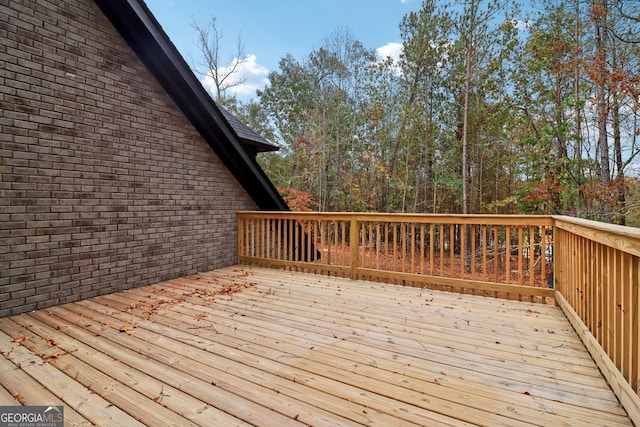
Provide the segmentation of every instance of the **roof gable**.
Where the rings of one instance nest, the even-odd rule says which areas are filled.
[[[208,94],[142,0],[94,0],[110,21],[165,90],[248,193],[260,209],[288,210],[286,203],[250,153],[244,148],[238,131],[249,136],[247,129],[253,133],[247,141],[255,140],[257,134],[245,126],[240,127],[236,118],[236,130],[229,122],[219,107]],[[257,144],[263,144],[262,141],[253,141]]]

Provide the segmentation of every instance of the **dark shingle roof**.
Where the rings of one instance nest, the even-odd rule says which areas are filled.
[[[257,163],[254,157],[255,151],[266,151],[255,148],[248,150],[245,144],[252,142],[265,149],[263,142],[249,139],[243,143],[237,131],[249,129],[247,126],[234,128],[198,80],[150,11],[142,0],[94,0],[103,12],[201,135],[248,193],[260,209],[277,210],[288,210],[287,205],[272,183]]]
[[[229,111],[217,104],[220,110],[227,121],[234,130],[243,143],[247,144],[255,148],[257,152],[272,151],[280,150],[278,146],[272,143],[258,134],[252,129],[238,119]]]

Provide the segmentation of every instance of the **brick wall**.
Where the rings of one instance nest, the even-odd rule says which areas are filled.
[[[125,289],[231,264],[236,261],[236,210],[255,209],[253,202],[91,0],[11,0],[0,5],[0,317]]]

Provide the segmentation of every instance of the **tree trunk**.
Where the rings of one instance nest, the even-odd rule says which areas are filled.
[[[462,139],[462,214],[469,214],[468,203],[468,170],[469,166],[468,157],[468,133],[469,109],[471,85],[471,81],[472,41],[472,36],[471,34],[467,49],[464,104]]]
[[[433,174],[433,149],[432,145],[433,143],[430,132],[430,123],[431,119],[430,108],[430,102],[428,98],[425,101],[425,122],[424,145],[424,158],[423,162],[424,166],[424,212],[434,211],[435,206],[431,206],[431,210],[429,208],[432,202],[433,196],[431,193],[432,183],[430,182],[435,180]]]
[[[620,106],[618,102],[614,101],[612,110],[613,118],[614,144],[614,151],[616,167],[616,175],[617,207],[615,217],[615,222],[620,225],[626,225],[626,217],[625,213],[626,209],[626,188],[624,180],[624,167],[621,144],[620,119]]]
[[[606,92],[606,50],[605,46],[606,26],[606,7],[605,0],[595,0],[593,5],[595,40],[595,60],[597,93],[596,98],[597,112],[598,134],[597,147],[599,154],[599,165],[600,181],[606,192],[609,188],[611,183],[611,174],[609,162],[609,151],[607,129],[608,110]],[[611,219],[611,208],[605,203],[603,203],[603,210],[605,219],[608,223]]]

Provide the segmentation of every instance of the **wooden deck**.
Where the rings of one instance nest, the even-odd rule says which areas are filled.
[[[236,266],[119,293],[0,320],[0,404],[49,405],[64,404],[66,425],[132,426],[137,425],[272,425],[280,427],[294,425],[332,426],[343,425],[507,426],[530,425],[567,426],[593,425],[610,426],[632,425],[559,307],[313,275]]]

